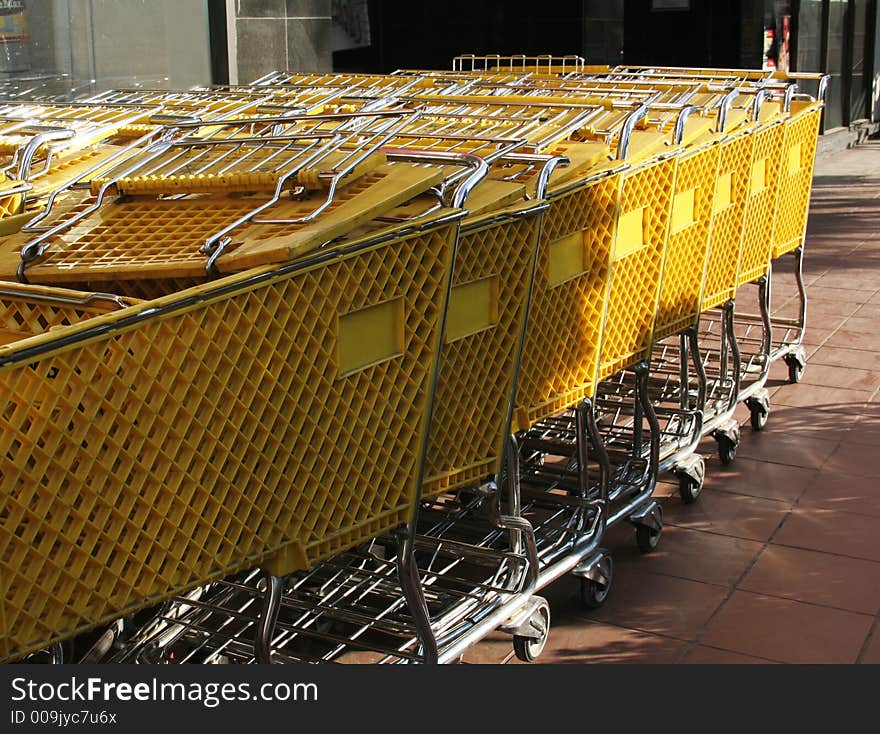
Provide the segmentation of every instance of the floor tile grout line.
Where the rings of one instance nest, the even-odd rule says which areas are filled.
[[[875,621],[864,642],[856,658],[856,663],[863,663],[866,654],[875,637],[880,636],[880,614],[875,616]]]
[[[737,590],[754,595],[792,602],[818,608],[826,609],[873,618],[877,616],[877,612],[866,612],[815,602],[763,591],[758,591],[738,586]],[[720,589],[729,588],[727,585],[661,571],[651,571],[652,574],[700,584]],[[868,561],[864,559],[852,558],[819,551],[811,551],[824,555],[830,555],[840,558],[848,558],[852,560],[859,560],[880,565],[880,562]],[[771,547],[788,547],[775,544],[770,544],[757,552],[756,557],[761,555]],[[801,551],[810,549],[797,549]],[[741,579],[736,583],[741,583]]]
[[[835,553],[816,549],[803,546],[777,542],[770,542],[770,544],[779,547],[797,550],[809,551],[837,557],[843,559],[867,562],[872,563],[880,563],[879,561],[861,556],[857,556],[839,553]],[[871,517],[861,515],[858,517]]]

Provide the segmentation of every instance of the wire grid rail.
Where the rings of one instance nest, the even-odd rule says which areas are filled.
[[[244,114],[271,96],[267,93],[261,93],[258,89],[236,93],[231,90],[226,92],[197,88],[183,91],[137,88],[120,88],[108,90],[83,100],[83,104],[106,105],[144,105],[155,108],[156,112],[168,115],[170,120],[172,115],[200,120],[221,119]]]
[[[659,422],[658,446],[660,461],[675,460],[693,451],[695,440],[699,440],[701,423],[691,383],[685,383],[683,390],[680,378],[680,355],[677,345],[663,344],[652,354],[652,369],[648,384],[648,394]],[[633,450],[633,440],[637,433],[636,421],[641,419],[635,407],[637,386],[635,377],[631,371],[624,370],[598,385],[595,403],[598,423],[606,450]],[[648,443],[643,443],[636,456],[647,460],[651,449]],[[683,400],[689,404],[683,407]]]
[[[545,104],[539,101],[501,102],[490,99],[475,99],[427,95],[400,98],[400,103],[419,107],[420,115],[396,138],[395,143],[401,147],[420,149],[461,150],[477,155],[490,163],[525,144],[531,152],[543,153],[550,146],[566,139],[600,111],[600,107],[587,105],[583,106]]]
[[[207,123],[177,123],[182,134],[155,142],[132,159],[124,160],[91,184],[93,195],[90,205],[33,239],[22,250],[22,265],[34,274],[61,273],[69,280],[79,277],[73,270],[87,267],[90,276],[115,277],[127,266],[147,277],[141,266],[184,268],[191,274],[211,268],[229,242],[228,234],[247,223],[302,225],[314,220],[333,203],[338,188],[347,176],[365,173],[384,160],[378,150],[414,116],[411,110],[363,114],[257,118]],[[318,201],[292,202],[299,215],[284,218],[258,217],[278,204],[283,191],[295,186],[319,191]],[[109,201],[108,192],[133,196],[132,201]],[[230,198],[228,192],[262,192],[262,196]],[[211,127],[202,137],[185,133]],[[191,194],[220,194],[207,200]]]
[[[368,543],[285,579],[285,589],[271,644],[273,662],[357,662],[394,663],[418,661],[421,657],[417,634],[397,577],[397,539],[381,535]],[[526,558],[512,549],[508,533],[487,522],[487,507],[495,498],[464,492],[437,500],[422,510],[422,532],[415,541],[420,576],[434,629],[441,646],[455,641],[522,589]],[[119,662],[254,662],[253,642],[257,632],[264,588],[260,572],[251,572],[175,600],[157,613],[149,625],[114,658]]]
[[[149,108],[141,107],[94,106],[72,103],[65,105],[41,105],[29,104],[0,107],[0,154],[8,157],[3,169],[5,175],[28,181],[45,176],[77,154],[87,156],[89,148],[114,137],[122,127],[146,118],[150,113]]]
[[[571,72],[582,72],[585,66],[585,58],[575,55],[566,55],[560,56],[548,55],[503,55],[491,54],[485,55],[463,54],[453,58],[453,71],[468,71],[472,72],[489,71],[517,71],[553,74],[563,74]]]
[[[769,352],[766,328],[760,316],[737,310],[734,320],[734,334],[740,355],[739,393],[736,397],[736,402],[742,402],[748,394],[763,385],[769,363]],[[714,309],[703,313],[700,323],[700,344],[709,386],[714,381],[719,381],[718,393],[724,401],[725,389],[732,377],[727,367],[723,367],[730,346],[724,346],[723,339],[729,343],[730,337],[723,334],[723,318],[720,310]],[[747,290],[741,290],[737,299],[738,305],[747,298]]]
[[[635,77],[653,80],[665,80],[676,81],[698,79],[728,86],[735,86],[752,84],[762,86],[774,79],[774,72],[760,70],[687,67],[674,67],[618,65],[601,72],[592,71],[595,75],[622,80],[631,79]]]
[[[303,86],[265,85],[260,87],[244,86],[217,85],[207,88],[196,88],[222,97],[227,95],[231,98],[240,97],[260,97],[260,103],[252,108],[255,115],[310,114],[318,114],[335,111],[345,111],[340,108],[347,104],[349,111],[361,111],[366,104],[386,101],[380,95],[370,96],[365,94],[357,97],[353,91],[342,85],[336,86],[332,85],[320,86],[313,85]],[[239,118],[245,113],[238,113]]]

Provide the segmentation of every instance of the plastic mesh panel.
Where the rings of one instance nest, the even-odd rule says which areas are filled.
[[[706,276],[701,307],[703,311],[719,306],[734,296],[737,288],[736,281],[739,254],[742,238],[754,138],[749,134],[743,134],[722,142],[717,180],[724,181],[724,191],[717,194],[714,200],[709,249],[706,267]]]
[[[516,359],[525,315],[525,303],[537,241],[539,218],[534,215],[489,226],[462,235],[458,247],[453,281],[455,286],[490,278],[497,286],[494,325],[446,343],[443,348],[427,461],[425,492],[431,494],[471,483],[478,483],[488,475],[497,473],[502,446],[508,430],[506,423]]]
[[[699,317],[701,296],[719,157],[719,146],[712,146],[679,159],[676,175],[674,206],[678,208],[678,222],[674,216],[667,244],[663,268],[659,307],[655,327],[655,339],[662,339],[696,323]]]
[[[615,174],[553,199],[544,219],[517,398],[517,421],[522,429],[594,393],[602,325],[607,295],[611,253],[620,201],[622,174]],[[558,282],[551,282],[551,254],[552,244],[582,233],[583,257],[582,274]]]
[[[821,112],[821,106],[817,105],[786,122],[776,215],[773,239],[773,257],[775,258],[792,251],[803,244],[810,196]]]
[[[610,294],[602,343],[599,379],[604,379],[645,357],[650,349],[657,305],[662,263],[668,232],[676,160],[671,159],[651,164],[625,177],[620,208],[622,218],[634,210],[642,209],[643,245],[616,260],[612,266]],[[621,248],[620,236],[615,246]]]
[[[774,123],[753,133],[755,140],[752,162],[751,182],[747,198],[743,235],[736,284],[740,286],[751,282],[766,274],[769,267],[771,251],[771,240],[778,188],[784,124]]]
[[[281,573],[313,563],[396,526],[411,513],[440,316],[444,307],[455,224],[396,240],[327,263],[283,274],[252,287],[243,282],[221,296],[162,316],[148,315],[139,324],[0,369],[3,396],[0,446],[0,658],[15,657],[242,568],[270,560]],[[400,355],[339,377],[335,331],[340,316],[391,299],[403,300],[403,349]]]

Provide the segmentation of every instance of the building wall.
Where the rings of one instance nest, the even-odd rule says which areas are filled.
[[[623,62],[624,46],[624,0],[583,0],[583,41],[581,53],[589,64],[602,64],[615,65]]]
[[[231,83],[247,83],[274,70],[309,71],[332,71],[331,11],[331,0],[227,0],[227,24],[229,32],[230,79]]]
[[[27,9],[31,39],[30,56],[32,70],[68,74],[74,81],[96,80],[96,87],[125,86],[135,83],[182,88],[211,82],[210,49],[207,16],[207,4],[174,0],[28,0]]]

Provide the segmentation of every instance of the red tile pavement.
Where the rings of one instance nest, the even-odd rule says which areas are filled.
[[[791,509],[790,503],[716,491],[708,491],[700,495],[699,501],[692,505],[683,505],[676,497],[664,502],[666,524],[707,532],[763,542],[767,542],[783,521]]]
[[[778,596],[799,601],[875,616],[880,610],[880,563],[775,545],[771,545],[765,549],[738,586],[744,590],[771,596]]]
[[[880,517],[880,492],[875,482],[866,481],[864,477],[829,471],[820,471],[810,484],[800,499],[799,506],[803,508],[821,508]],[[852,432],[847,435],[848,439]]]
[[[699,642],[734,652],[790,663],[852,663],[856,661],[874,621],[874,616],[856,614],[774,597],[759,595],[737,590],[712,621]]]
[[[742,441],[735,463],[723,468],[710,438],[698,448],[708,461],[705,489],[696,504],[683,505],[673,480],[660,481],[656,494],[663,503],[667,528],[655,553],[642,557],[634,548],[631,528],[614,528],[605,541],[616,561],[613,587],[603,609],[591,613],[579,606],[577,579],[564,578],[544,591],[552,606],[554,620],[543,662],[822,663],[880,663],[880,262],[880,140],[818,160],[804,267],[808,291],[807,367],[802,384],[788,385],[785,365],[773,365],[768,382],[773,407],[765,430],[757,434],[749,428],[749,411],[742,405],[735,414],[742,424]],[[789,259],[774,269],[774,302],[780,314],[795,315],[797,304]],[[513,658],[509,639],[498,633],[468,653],[467,661],[502,662]]]
[[[688,648],[686,642],[604,623],[576,619],[565,623],[553,622],[551,635],[539,661],[546,663],[637,663],[662,664],[678,662]],[[515,657],[511,662],[519,663]]]
[[[871,516],[821,508],[798,507],[792,511],[773,538],[773,543],[880,562],[880,542],[876,518]]]
[[[628,628],[683,640],[694,640],[726,597],[727,590],[723,587],[648,572],[636,565],[615,576],[612,593],[602,608],[594,612],[584,612],[584,617]],[[555,635],[555,626],[550,632]]]
[[[695,646],[686,653],[681,662],[689,664],[772,664],[777,662],[768,660],[700,645]]]

